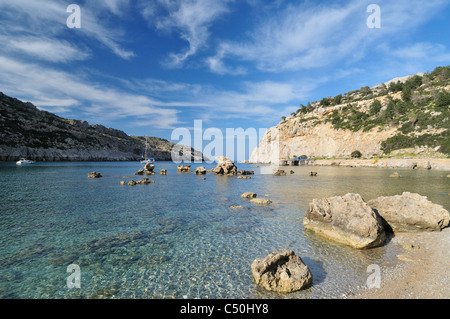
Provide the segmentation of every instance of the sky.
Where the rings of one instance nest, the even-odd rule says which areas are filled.
[[[276,125],[282,116],[287,116],[308,102],[388,81],[395,77],[430,71],[436,67],[450,65],[450,0],[384,0],[316,1],[208,0],[0,0],[0,92],[30,102],[40,108],[66,118],[78,119],[122,130],[131,135],[156,136],[172,140],[174,129],[185,128],[194,134],[194,121],[202,121],[202,130],[217,128],[225,134],[225,128],[261,129]],[[78,5],[79,11],[72,8],[72,4]],[[374,11],[372,3],[379,9]]]

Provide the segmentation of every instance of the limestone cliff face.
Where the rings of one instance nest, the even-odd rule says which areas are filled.
[[[281,122],[268,130],[250,157],[249,163],[270,163],[278,165],[280,161],[304,155],[308,157],[329,157],[350,158],[353,151],[359,151],[363,157],[371,157],[377,155],[393,154],[397,152],[420,154],[425,150],[433,156],[448,156],[450,152],[450,67],[438,67],[429,75],[419,74],[395,79],[371,88],[367,87],[310,103],[306,106],[302,106],[288,117],[283,117]]]
[[[9,97],[0,92],[0,161],[14,161],[21,157],[39,161],[131,161],[140,159],[143,150],[145,146],[145,137],[128,136],[125,132],[112,128],[107,128],[101,125],[90,125],[85,121],[62,118],[54,114],[40,110],[30,103],[25,103],[17,99]],[[163,139],[151,136],[148,140],[148,156],[160,161],[171,160],[171,150],[175,144]],[[202,154],[190,148],[190,155],[192,159],[202,158]]]
[[[306,155],[310,157],[350,157],[353,151],[358,150],[365,156],[371,156],[374,154],[381,154],[381,143],[390,137],[395,136],[396,129],[389,129],[380,131],[376,128],[367,132],[360,131],[356,132],[348,130],[334,129],[330,123],[318,124],[314,121],[309,121],[305,123],[300,123],[300,118],[294,118],[279,124],[267,132],[261,141],[259,147],[254,150],[250,158],[249,162],[254,163],[270,163],[276,161],[278,156],[279,160],[290,158],[297,156]]]

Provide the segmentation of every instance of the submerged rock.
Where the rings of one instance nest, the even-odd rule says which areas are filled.
[[[103,176],[99,173],[94,171],[95,172],[92,172],[88,173],[88,178],[100,178]]]
[[[303,263],[302,259],[291,250],[278,250],[268,255],[266,258],[254,260],[251,266],[252,273],[256,283],[269,291],[288,293],[300,290],[309,286],[312,284],[313,277],[308,267]]]
[[[246,192],[242,194],[241,197],[244,198],[249,199],[254,198],[258,195],[255,193],[250,192]]]
[[[383,197],[379,197],[368,202],[368,205],[377,211],[380,216],[384,219],[393,231],[439,231],[448,226],[450,222],[450,213],[440,205],[434,204],[425,197],[414,193],[405,192],[401,195]]]
[[[270,205],[271,203],[271,201],[269,199],[265,198],[255,198],[251,199],[251,202],[255,204],[262,205]]]
[[[177,168],[177,172],[180,173],[191,173],[191,165],[178,165]]]
[[[254,171],[253,170],[249,171],[251,170],[241,170],[236,173],[239,175],[254,175]]]
[[[389,177],[394,178],[400,178],[401,177],[399,173],[397,172],[392,173]]]
[[[273,176],[286,176],[287,174],[284,170],[280,170],[281,169],[277,170],[277,171],[273,173]]]
[[[151,183],[155,183],[155,181],[153,180],[149,180],[148,178],[144,178],[144,179],[137,181],[136,184],[146,185]]]
[[[309,208],[304,217],[303,222],[305,227],[326,238],[352,247],[362,249],[375,247],[383,244],[386,238],[381,218],[367,205],[359,194],[345,194],[347,195],[320,199],[315,199],[309,204]]]
[[[205,175],[207,171],[205,167],[201,166],[199,167],[197,167],[194,172],[195,175]]]

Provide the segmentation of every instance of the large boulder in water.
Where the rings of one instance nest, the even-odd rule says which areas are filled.
[[[291,250],[279,250],[270,254],[265,258],[254,260],[251,266],[252,273],[256,283],[269,291],[273,291],[287,293],[297,291],[307,287],[311,285],[313,277],[308,267],[303,263],[302,259]]]
[[[315,199],[310,203],[308,211],[305,214],[303,222],[305,228],[309,229],[322,236],[329,239],[352,247],[361,249],[375,247],[383,244],[386,238],[381,218],[367,205],[359,194],[345,194],[347,195],[320,199]]]
[[[151,174],[155,173],[153,171],[155,167],[155,165],[149,163],[145,163],[147,164],[144,166],[145,173],[147,174]]]
[[[217,175],[237,175],[237,168],[234,163],[234,162],[229,159],[226,157],[220,156],[222,157],[215,157],[218,162],[217,166],[211,171],[213,172]]]
[[[425,197],[414,193],[405,192],[401,195],[389,196],[385,197],[381,197],[368,201],[368,205],[378,212],[378,213],[387,223],[393,231],[439,231],[448,226],[450,222],[450,213],[440,205],[434,204]]]

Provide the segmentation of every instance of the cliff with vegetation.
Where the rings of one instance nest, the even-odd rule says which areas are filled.
[[[122,131],[100,125],[90,125],[87,121],[80,120],[66,119],[45,111],[40,110],[31,103],[25,103],[17,99],[9,97],[0,92],[0,161],[14,161],[21,157],[39,161],[128,161],[139,160],[145,147],[145,137],[129,136]],[[171,150],[175,144],[163,139],[155,137],[148,137],[148,156],[160,161],[171,160]],[[190,149],[190,155],[192,159],[203,158],[201,153]]]
[[[279,152],[279,160],[305,155],[311,158],[345,158],[358,157],[367,158],[392,156],[445,158],[450,156],[450,67],[437,67],[431,72],[398,78],[371,88],[366,87],[333,97],[327,97],[300,107],[297,111],[286,117],[275,127],[268,131],[250,157],[250,163],[270,163],[275,151]]]

